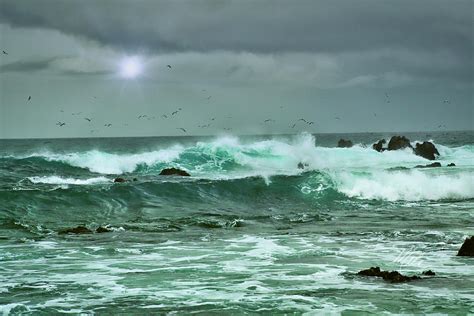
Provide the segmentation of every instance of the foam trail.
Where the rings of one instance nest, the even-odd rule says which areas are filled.
[[[95,184],[108,183],[112,181],[104,177],[97,177],[86,179],[82,179],[66,178],[55,176],[43,176],[41,177],[29,177],[28,180],[35,184],[39,183],[44,184],[56,184],[60,185],[64,184],[73,185],[90,185]]]

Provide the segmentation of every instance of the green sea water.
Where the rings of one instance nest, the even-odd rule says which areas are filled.
[[[226,136],[214,137],[0,140],[0,314],[168,314],[172,315],[309,314],[448,314],[465,315],[474,313],[474,259],[455,256],[465,237],[474,234],[474,132],[469,132],[403,134],[413,141],[432,140],[439,149],[441,168],[412,169],[417,165],[431,163],[407,150],[378,153],[370,148],[372,143],[391,134],[308,135],[242,137]],[[373,266],[410,275],[431,269],[437,276],[402,284],[391,284],[380,279],[357,276],[355,272]],[[87,234],[58,234],[62,230],[78,226],[110,228],[111,232]],[[192,177],[161,177],[158,172],[167,167],[186,169]],[[356,145],[351,148],[334,148],[340,137],[351,139]],[[138,181],[112,183],[117,176]],[[303,169],[297,168],[300,162],[307,166]],[[456,167],[445,167],[453,162]]]

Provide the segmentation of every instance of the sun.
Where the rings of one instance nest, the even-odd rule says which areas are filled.
[[[122,60],[120,64],[120,74],[123,78],[127,78],[130,79],[135,78],[141,74],[143,70],[143,66],[141,60],[137,57],[127,57]]]

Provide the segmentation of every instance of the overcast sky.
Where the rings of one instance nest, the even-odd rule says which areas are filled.
[[[250,1],[182,0],[170,1],[148,0],[127,1],[0,0],[0,51],[0,104],[0,138],[183,135],[182,127],[191,135],[313,132],[417,131],[422,130],[465,130],[474,128],[473,99],[473,0],[357,0],[258,0]],[[297,120],[304,117],[310,124]]]

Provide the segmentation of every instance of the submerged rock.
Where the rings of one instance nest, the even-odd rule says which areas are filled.
[[[168,176],[172,175],[183,176],[189,176],[191,175],[187,172],[183,170],[175,168],[166,168],[161,171],[159,175],[163,175]]]
[[[409,147],[409,148],[413,148],[410,143],[410,140],[404,136],[393,136],[390,140],[388,144],[388,148],[387,148],[389,151],[403,149]]]
[[[74,228],[71,228],[60,231],[59,232],[58,234],[88,234],[93,233],[91,230],[84,226],[78,226]]]
[[[116,177],[118,178],[115,178],[113,182],[116,183],[123,183],[127,181],[126,179],[120,177]]]
[[[448,167],[453,167],[457,165],[455,163],[451,163],[446,166]]]
[[[114,231],[106,227],[101,226],[97,228],[95,232],[98,233],[104,233],[110,232]]]
[[[353,145],[352,141],[343,139],[340,139],[338,142],[338,143],[337,147],[342,148],[349,148],[353,146]]]
[[[384,271],[379,269],[381,268],[377,267],[372,267],[369,269],[363,270],[358,272],[357,274],[362,276],[379,277],[383,278],[383,280],[388,281],[394,283],[400,283],[412,281],[421,279],[421,277],[415,275],[413,276],[407,276],[403,275],[397,271]],[[432,272],[434,276],[434,272],[430,270],[428,271]]]
[[[441,167],[441,163],[437,162],[435,162],[430,164],[424,165],[418,165],[414,167],[416,168],[428,168],[437,167]]]
[[[466,239],[458,252],[457,256],[474,256],[474,236],[470,236],[472,237]]]
[[[306,169],[304,168],[310,166],[306,163],[299,162],[297,166],[299,170],[300,169]]]
[[[434,145],[434,144],[428,141],[426,141],[422,143],[417,143],[415,148],[414,150],[415,154],[424,158],[431,160],[435,160],[436,156],[440,155],[437,149]]]
[[[434,272],[431,270],[426,270],[428,271],[424,271],[423,270],[422,275],[429,276],[434,276],[436,275],[435,272]]]
[[[372,145],[372,148],[377,151],[380,152],[384,151],[386,149],[384,148],[383,147],[386,142],[386,141],[387,140],[383,139],[381,140],[380,140],[376,143]]]

